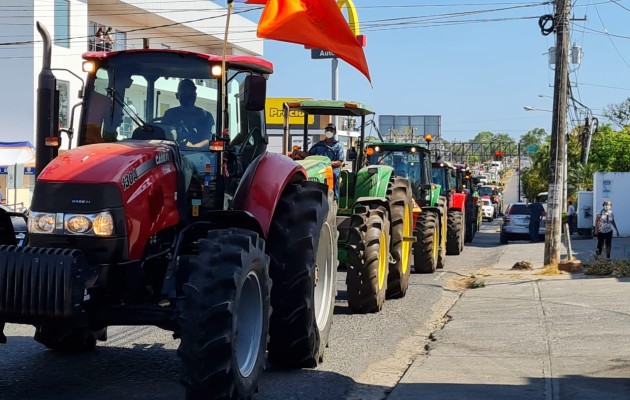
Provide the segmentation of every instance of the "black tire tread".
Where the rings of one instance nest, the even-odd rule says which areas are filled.
[[[260,377],[265,366],[265,351],[268,338],[271,280],[268,274],[269,257],[264,253],[264,243],[255,232],[243,229],[232,228],[210,231],[205,239],[199,240],[199,254],[195,256],[188,256],[185,262],[190,268],[190,275],[183,289],[185,296],[183,307],[179,320],[181,331],[181,341],[177,351],[184,365],[184,374],[182,382],[186,389],[186,400],[248,399],[255,393]],[[239,281],[251,272],[256,270],[263,292],[263,320],[261,344],[254,369],[248,377],[241,376],[234,353],[233,325],[242,287]]]
[[[438,254],[433,254],[434,239],[439,241],[439,224],[437,221],[437,213],[429,211],[424,211],[419,214],[416,227],[416,238],[417,240],[414,244],[414,270],[418,273],[433,273],[437,267]],[[439,254],[439,246],[438,251]]]
[[[412,223],[413,216],[412,212],[413,208],[412,188],[410,183],[406,178],[396,177],[391,177],[387,191],[387,196],[390,206],[390,220],[391,238],[390,253],[397,262],[390,264],[387,286],[386,298],[391,299],[404,297],[408,288],[411,269],[408,264],[405,272],[402,263],[402,253],[404,234],[403,230],[406,206],[408,207],[409,213],[410,223]],[[410,265],[411,255],[411,245],[409,248],[408,260]]]
[[[382,309],[385,299],[387,280],[386,276],[382,289],[378,287],[378,268],[381,231],[387,232],[386,237],[389,242],[389,220],[386,209],[382,206],[376,204],[358,205],[351,219],[351,226],[348,238],[349,245],[347,251],[348,262],[346,279],[349,308],[356,313],[367,313],[378,312]],[[387,243],[387,254],[389,259],[389,243]],[[388,274],[389,268],[384,272]]]
[[[463,216],[462,212],[458,211],[448,211],[447,230],[446,253],[448,255],[459,255],[461,252],[462,245],[461,247],[462,238]]]
[[[335,212],[331,208],[326,190],[318,182],[302,181],[287,186],[278,204],[270,229],[267,244],[267,252],[271,257],[270,272],[274,284],[271,295],[272,313],[270,327],[269,359],[273,363],[291,368],[316,367],[318,362],[322,358],[328,339],[329,327],[321,332],[326,336],[320,338],[320,331],[317,325],[314,298],[316,257],[320,232],[325,221],[330,220],[329,214]],[[337,229],[333,223],[334,233]],[[336,235],[334,242],[336,246]]]

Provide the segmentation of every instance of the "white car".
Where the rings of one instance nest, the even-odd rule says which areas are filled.
[[[480,198],[482,213],[482,219],[486,219],[490,221],[493,221],[495,214],[495,208],[491,201],[488,199],[482,198],[481,200]]]

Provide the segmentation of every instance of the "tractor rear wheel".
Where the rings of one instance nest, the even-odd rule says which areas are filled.
[[[463,216],[462,212],[458,211],[448,211],[447,231],[446,254],[451,255],[460,255],[462,248],[462,239],[463,231],[462,233],[463,223]]]
[[[195,256],[188,256],[184,262],[190,267],[190,275],[183,289],[185,296],[179,320],[181,337],[178,353],[183,362],[184,374],[182,381],[186,388],[186,400],[231,399],[249,399],[255,392],[265,364],[265,353],[268,336],[271,282],[268,272],[269,258],[264,252],[264,243],[257,233],[248,230],[232,228],[209,231],[207,238],[199,241],[199,253]]]
[[[434,273],[438,265],[439,245],[439,224],[437,221],[437,213],[429,211],[424,211],[419,214],[416,227],[416,236],[417,240],[414,246],[414,270],[418,273]]]
[[[332,322],[336,292],[337,248],[336,210],[334,206],[332,191],[327,195],[327,189],[317,182],[304,181],[288,185],[277,206],[268,237],[267,251],[271,259],[270,273],[274,283],[271,296],[272,310],[270,329],[269,358],[271,362],[287,367],[315,367],[322,361]]]
[[[50,349],[64,353],[81,353],[93,351],[96,346],[96,334],[90,330],[86,329],[76,328],[71,329],[55,327],[55,326],[44,325],[37,327],[34,337],[35,340]]]
[[[383,206],[375,204],[357,206],[351,218],[351,227],[349,233],[348,260],[346,280],[349,306],[355,313],[363,313],[378,312],[382,309],[385,299],[390,256],[389,249],[389,238],[390,225],[387,211]]]
[[[390,180],[387,192],[387,197],[390,205],[391,215],[391,243],[390,252],[396,263],[390,264],[387,286],[386,298],[400,298],[404,297],[408,288],[411,269],[410,266],[412,243],[408,240],[404,240],[406,236],[409,239],[413,234],[412,228],[413,222],[413,202],[411,185],[407,179],[398,177],[394,177]]]

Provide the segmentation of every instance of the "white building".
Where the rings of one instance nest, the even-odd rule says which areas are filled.
[[[206,0],[174,1],[160,0],[8,0],[0,0],[0,87],[4,90],[0,100],[0,119],[2,126],[0,141],[29,141],[35,145],[37,87],[38,77],[42,63],[42,41],[35,24],[40,21],[47,29],[53,41],[52,54],[52,68],[68,69],[83,78],[81,54],[89,50],[95,50],[95,34],[99,26],[112,27],[114,35],[113,50],[148,47],[155,48],[179,49],[214,54],[222,54],[226,17],[226,8]],[[230,24],[228,54],[251,55],[262,55],[264,42],[256,37],[256,23],[236,14],[232,14]],[[79,102],[78,94],[82,82],[65,71],[54,71],[61,94],[60,123],[64,127],[69,123],[72,106]],[[75,120],[75,130],[78,124]]]

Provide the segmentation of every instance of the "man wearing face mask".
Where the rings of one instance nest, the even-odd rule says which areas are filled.
[[[178,133],[177,141],[181,144],[187,147],[201,148],[208,147],[212,129],[215,123],[211,114],[200,107],[195,106],[195,102],[197,97],[196,87],[192,80],[188,79],[184,79],[179,82],[176,96],[180,103],[180,106],[171,108],[166,111],[163,117],[163,121],[171,124],[177,127]]]
[[[345,160],[345,153],[343,144],[335,139],[336,127],[334,124],[328,124],[324,131],[325,135],[325,139],[320,141],[311,147],[309,151],[309,155],[321,155],[326,156],[331,159],[331,164],[333,169],[334,181],[334,189],[335,199],[338,199],[339,195],[339,182],[340,170]]]
[[[615,229],[618,237],[620,235],[615,221],[615,217],[612,208],[612,201],[603,201],[602,208],[596,217],[594,233],[598,240],[595,256],[597,260],[602,253],[605,244],[606,250],[606,258],[610,259],[611,255],[611,251],[613,228]]]

